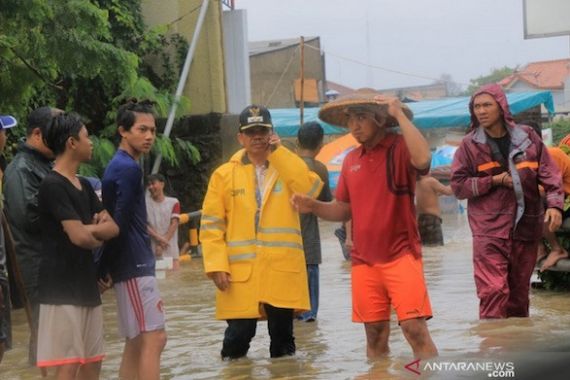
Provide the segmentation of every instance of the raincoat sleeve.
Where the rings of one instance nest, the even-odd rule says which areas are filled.
[[[564,192],[562,186],[561,172],[546,148],[542,142],[537,142],[539,151],[538,180],[539,184],[543,186],[545,193],[547,208],[556,208],[563,212],[564,196]]]
[[[207,275],[213,272],[225,272],[230,273],[229,262],[226,247],[226,215],[224,197],[224,180],[223,173],[218,169],[213,174],[210,180],[203,204],[200,231],[200,239],[202,247],[204,268]]]
[[[492,175],[480,176],[475,176],[476,167],[472,159],[469,155],[465,146],[465,142],[463,142],[455,153],[451,168],[451,186],[455,196],[459,199],[468,199],[473,198],[487,194],[492,188]]]
[[[280,146],[275,151],[270,154],[269,159],[270,164],[278,171],[280,177],[294,193],[298,193],[305,194],[311,197],[315,198],[319,195],[324,184],[318,175],[314,172],[310,171],[307,165],[299,156],[285,148]]]

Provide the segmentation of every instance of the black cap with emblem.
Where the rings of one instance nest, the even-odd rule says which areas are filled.
[[[269,110],[266,107],[258,105],[250,105],[243,110],[240,115],[239,120],[239,131],[241,132],[251,127],[260,126],[268,128],[272,128],[273,127]]]

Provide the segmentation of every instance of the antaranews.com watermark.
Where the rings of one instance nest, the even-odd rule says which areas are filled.
[[[421,375],[422,373],[431,372],[466,373],[486,373],[488,378],[515,378],[515,364],[511,361],[494,361],[490,360],[472,361],[439,361],[437,360],[423,361],[417,359],[405,365],[405,369],[417,375]]]

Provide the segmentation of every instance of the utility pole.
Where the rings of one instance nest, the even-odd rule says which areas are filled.
[[[304,122],[304,38],[302,35],[300,38],[300,126],[302,126]]]

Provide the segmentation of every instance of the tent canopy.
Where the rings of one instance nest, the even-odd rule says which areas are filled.
[[[468,107],[470,97],[459,97],[434,100],[421,101],[407,104],[412,110],[414,114],[413,122],[419,129],[425,129],[468,126],[470,122],[470,115]],[[554,113],[554,105],[551,92],[546,90],[539,92],[526,92],[508,93],[507,97],[511,111],[515,115],[536,106],[543,104],[549,113]],[[283,137],[296,137],[299,126],[300,110],[296,109],[271,109],[272,120],[277,133]],[[326,134],[347,134],[347,128],[337,127],[323,122],[318,119],[318,108],[304,108],[304,121],[319,121],[323,127]]]

